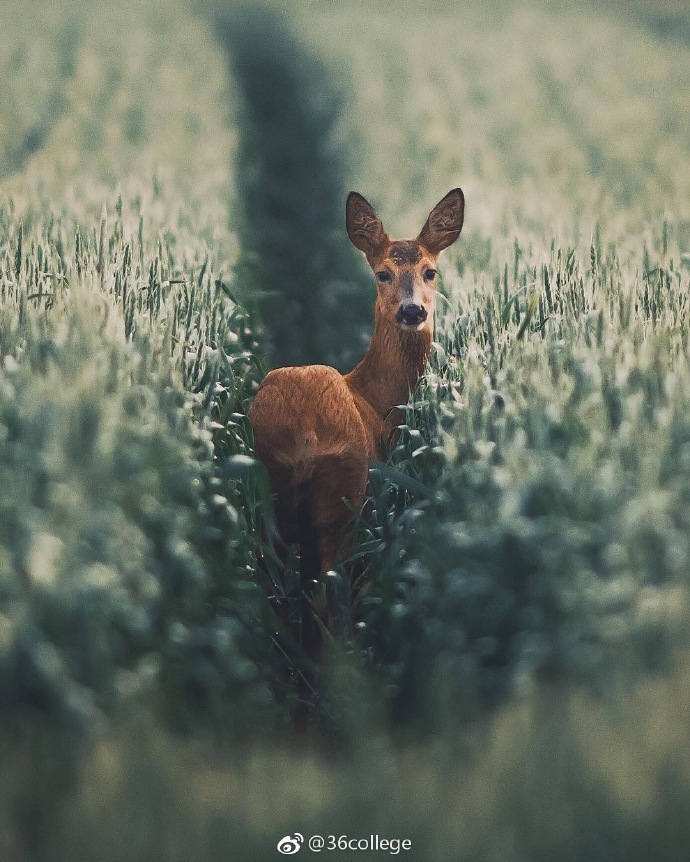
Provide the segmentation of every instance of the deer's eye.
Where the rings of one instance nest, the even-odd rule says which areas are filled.
[[[379,281],[383,283],[389,283],[392,277],[388,271],[381,271],[376,273],[376,276]]]
[[[427,268],[424,273],[424,279],[428,281],[430,281],[434,279],[437,273],[436,269],[431,268]]]

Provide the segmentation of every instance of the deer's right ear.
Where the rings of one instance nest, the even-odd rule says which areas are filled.
[[[351,242],[371,260],[389,241],[381,221],[373,208],[364,197],[356,192],[350,192],[347,199],[346,210],[346,228]]]
[[[458,187],[447,194],[432,210],[417,240],[428,249],[432,254],[436,255],[457,240],[463,226],[465,201],[463,191]]]

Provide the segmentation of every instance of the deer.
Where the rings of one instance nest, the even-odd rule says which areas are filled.
[[[416,239],[390,240],[373,206],[358,192],[349,192],[346,204],[346,229],[350,240],[364,255],[375,277],[377,290],[372,338],[363,358],[350,373],[343,374],[328,365],[286,366],[268,372],[260,385],[247,415],[253,429],[256,456],[266,468],[275,504],[275,517],[279,534],[285,543],[299,543],[302,587],[323,583],[351,549],[353,516],[364,506],[370,459],[384,460],[389,439],[402,420],[401,405],[405,405],[425,370],[433,340],[438,255],[459,238],[464,220],[464,196],[461,188],[454,188],[433,208]],[[331,624],[323,599],[316,603],[316,613],[328,629]]]

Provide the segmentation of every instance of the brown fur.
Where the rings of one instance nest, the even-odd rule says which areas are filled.
[[[423,250],[417,241],[398,241],[391,244],[387,254],[397,265],[414,264],[419,262],[423,254]]]
[[[275,497],[278,526],[284,541],[301,543],[304,582],[322,577],[345,557],[350,539],[349,525],[364,503],[369,458],[384,458],[387,437],[401,419],[392,408],[405,403],[423,372],[433,337],[435,287],[432,276],[438,253],[457,238],[462,226],[464,201],[461,190],[455,189],[436,206],[416,240],[390,241],[371,205],[362,196],[351,192],[347,204],[347,231],[353,243],[365,253],[374,273],[388,272],[388,281],[378,280],[374,333],[364,359],[345,376],[328,366],[284,367],[270,372],[262,383],[248,414],[255,436],[256,453],[267,469]],[[404,326],[396,320],[403,303],[412,301],[428,313],[419,327]],[[400,285],[408,285],[404,297]]]

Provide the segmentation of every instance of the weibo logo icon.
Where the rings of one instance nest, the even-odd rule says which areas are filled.
[[[295,833],[294,836],[287,835],[280,840],[277,845],[277,848],[279,852],[285,855],[291,855],[295,854],[300,850],[301,846],[304,841],[304,837],[299,833]]]

